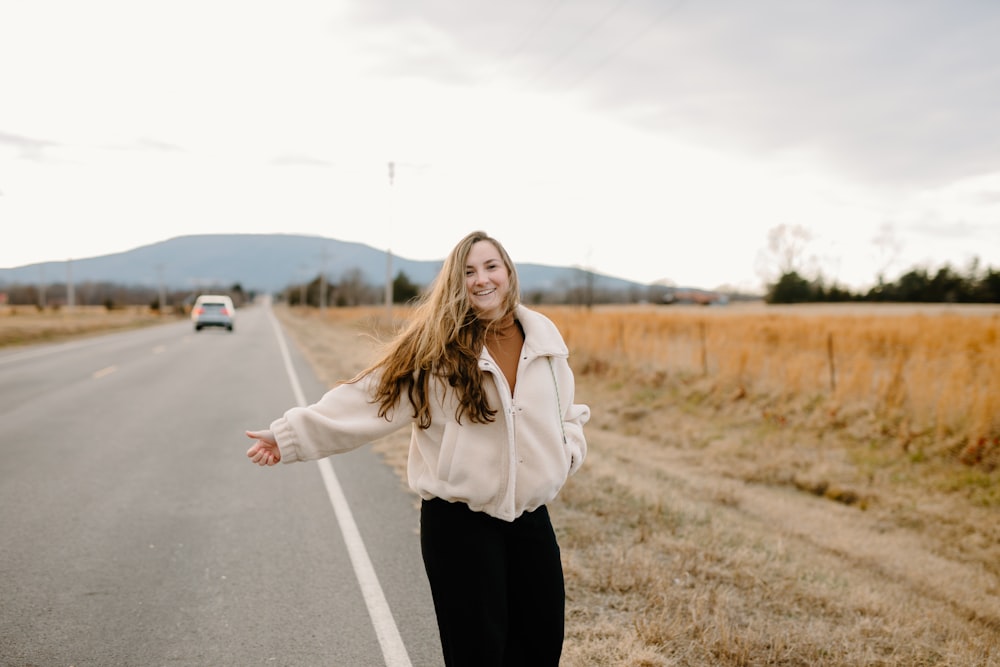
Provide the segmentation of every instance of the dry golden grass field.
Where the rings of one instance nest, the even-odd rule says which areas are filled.
[[[541,308],[563,329],[578,379],[577,400],[592,406],[588,460],[550,507],[562,547],[569,598],[563,666],[583,666],[1000,666],[1000,309],[996,307],[731,307],[719,308],[627,307],[583,309],[564,307]],[[275,307],[280,320],[328,385],[351,376],[373,358],[373,337],[390,333],[381,309],[335,309],[319,312]],[[408,433],[402,432],[373,445],[402,476]],[[394,309],[397,324],[406,310]]]
[[[33,306],[6,306],[0,306],[0,347],[4,346],[58,340],[121,329],[127,329],[159,323],[163,321],[173,321],[172,318],[161,318],[147,307],[132,307],[109,310],[102,306],[79,306],[72,308],[40,310]]]

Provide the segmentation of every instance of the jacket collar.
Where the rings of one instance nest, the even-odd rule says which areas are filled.
[[[560,333],[554,323],[545,316],[522,305],[518,305],[515,314],[525,331],[525,347],[529,355],[538,356],[568,357],[568,349]]]

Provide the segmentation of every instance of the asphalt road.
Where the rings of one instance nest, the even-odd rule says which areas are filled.
[[[234,333],[209,329],[196,334],[188,321],[71,342],[0,351],[0,666],[297,666],[442,665],[432,604],[419,553],[417,510],[396,475],[366,447],[330,460],[357,530],[361,556],[368,557],[375,580],[358,580],[358,544],[345,537],[317,462],[260,468],[247,461],[244,429],[263,427],[302,397],[313,402],[325,390],[290,342],[286,356],[266,305],[240,310]]]

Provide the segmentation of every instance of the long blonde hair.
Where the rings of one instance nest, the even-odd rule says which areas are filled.
[[[421,429],[431,425],[430,403],[431,381],[436,378],[455,391],[458,398],[456,417],[459,421],[466,415],[472,422],[485,423],[493,421],[497,410],[489,405],[478,360],[490,325],[512,312],[519,303],[520,289],[515,266],[500,242],[481,231],[475,231],[463,238],[449,254],[431,287],[421,298],[409,323],[391,343],[378,361],[359,375],[357,379],[378,370],[379,376],[373,390],[373,401],[379,405],[379,416],[389,420],[391,411],[405,392],[414,409],[413,415]],[[472,245],[486,240],[496,248],[509,274],[508,290],[505,295],[501,314],[496,320],[484,321],[479,318],[470,301],[466,280],[466,267]]]

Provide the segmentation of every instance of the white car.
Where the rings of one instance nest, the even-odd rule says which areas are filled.
[[[233,331],[235,314],[235,308],[230,297],[225,295],[200,295],[196,300],[191,311],[191,315],[195,331],[199,331],[205,327],[225,327],[229,332]]]

